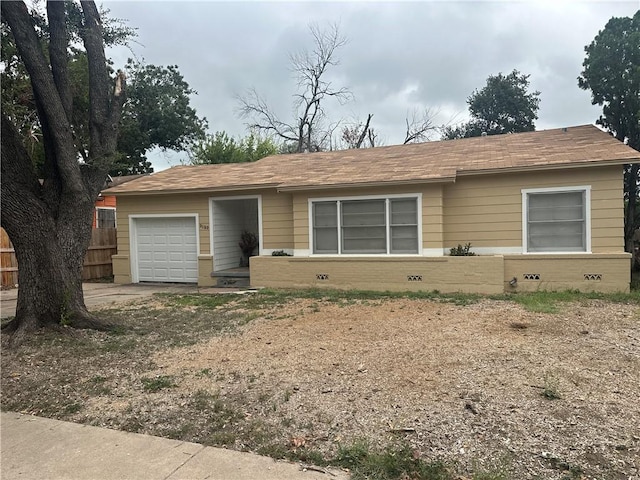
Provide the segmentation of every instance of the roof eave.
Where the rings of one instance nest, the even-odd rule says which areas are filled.
[[[468,176],[507,173],[512,173],[536,171],[580,168],[622,165],[640,162],[640,157],[632,159],[621,159],[601,161],[583,162],[576,162],[552,164],[541,164],[525,166],[493,168],[489,169],[457,170],[457,176]]]
[[[417,178],[413,179],[397,181],[369,182],[331,184],[313,185],[282,185],[276,189],[279,192],[291,192],[313,190],[325,190],[349,188],[361,188],[384,187],[399,185],[411,185],[429,183],[451,183],[455,182],[455,175],[450,176],[445,176],[434,178],[421,179]]]
[[[273,183],[271,184],[249,185],[242,185],[222,186],[206,188],[186,189],[139,190],[133,191],[109,192],[110,195],[121,196],[157,195],[158,194],[182,194],[205,193],[213,193],[235,191],[260,190],[272,188],[276,188],[280,183]]]

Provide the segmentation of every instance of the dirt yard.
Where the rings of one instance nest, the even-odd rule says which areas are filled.
[[[166,297],[103,312],[123,325],[117,335],[85,331],[68,338],[46,334],[15,351],[2,349],[2,408],[93,424],[281,456],[332,457],[339,446],[365,441],[374,449],[406,443],[421,457],[446,461],[459,476],[469,477],[478,472],[495,472],[494,478],[587,479],[639,479],[640,467],[640,307],[594,299],[562,304],[558,313],[531,313],[515,302],[485,299],[465,305],[409,298],[353,300],[293,298],[286,301],[260,303],[246,298],[214,306]]]

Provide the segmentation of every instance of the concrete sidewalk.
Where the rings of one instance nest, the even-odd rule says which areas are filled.
[[[83,283],[84,298],[86,306],[90,309],[122,303],[151,296],[155,293],[161,292],[170,293],[198,293],[198,287],[193,284],[132,284],[124,285],[109,283]],[[18,289],[0,290],[0,318],[15,316],[17,300]]]
[[[325,473],[307,469],[297,464],[278,461],[253,454],[203,446],[198,444],[89,426],[3,411],[0,415],[0,477],[4,480],[16,479],[27,480],[74,480],[121,480],[125,479],[156,480],[200,479],[217,480],[346,480],[350,477],[344,472],[331,469]]]

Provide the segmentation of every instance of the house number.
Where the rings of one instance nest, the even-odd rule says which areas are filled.
[[[201,224],[199,225],[200,229],[201,230],[209,230],[209,225],[207,224]]]

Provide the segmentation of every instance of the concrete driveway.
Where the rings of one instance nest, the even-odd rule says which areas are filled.
[[[155,293],[163,292],[170,293],[198,293],[198,287],[193,284],[134,284],[122,285],[110,283],[83,283],[85,303],[89,309],[123,303],[151,296]],[[16,311],[18,289],[0,290],[0,318],[4,318],[14,316]]]

